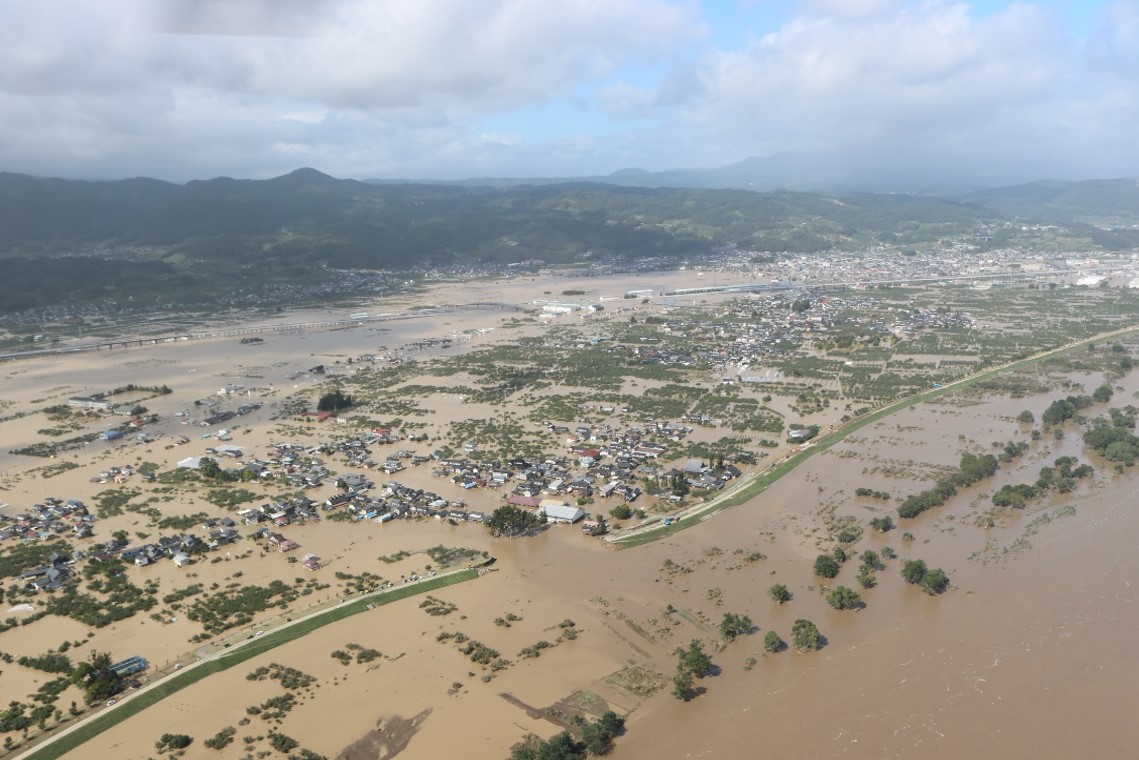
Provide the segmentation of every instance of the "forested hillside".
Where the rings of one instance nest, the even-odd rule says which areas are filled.
[[[355,269],[404,271],[458,265],[496,265],[535,257],[551,264],[697,257],[725,244],[760,252],[818,252],[876,246],[921,247],[952,238],[976,238],[983,245],[1015,245],[1016,231],[1005,214],[981,205],[986,198],[1008,201],[1009,193],[957,201],[922,196],[627,187],[587,183],[496,188],[453,185],[379,185],[333,178],[311,169],[264,181],[222,178],[179,185],[150,179],[89,182],[0,174],[0,250],[9,276],[0,280],[0,310],[12,311],[65,300],[79,302],[123,295],[188,302],[276,283],[295,283],[325,276],[329,270]],[[1137,233],[1095,229],[1074,219],[1070,233],[1083,244],[1125,249],[1136,244]]]

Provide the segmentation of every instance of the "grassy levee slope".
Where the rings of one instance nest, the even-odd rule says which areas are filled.
[[[473,569],[430,579],[372,596],[368,596],[319,614],[258,638],[229,653],[190,668],[147,690],[57,740],[26,756],[26,760],[53,760],[69,752],[100,733],[132,717],[169,696],[209,676],[235,666],[277,647],[297,639],[317,629],[356,614],[409,597],[473,579],[478,576],[478,571]]]
[[[1132,327],[1099,335],[1006,364],[948,384],[943,387],[926,390],[902,400],[890,403],[875,411],[847,422],[832,432],[820,438],[816,444],[769,468],[751,483],[706,509],[698,511],[666,526],[662,524],[654,528],[637,533],[625,540],[617,539],[612,544],[619,549],[629,548],[659,540],[677,532],[698,524],[704,519],[728,507],[742,504],[756,497],[773,483],[793,470],[815,454],[827,450],[855,431],[913,405],[956,391],[1005,372],[1021,369],[1052,356],[1063,354],[1087,345],[1137,332],[1139,328]]]

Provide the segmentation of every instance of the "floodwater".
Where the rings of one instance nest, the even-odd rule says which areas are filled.
[[[999,510],[997,527],[985,529],[973,523],[1000,484],[1034,481],[1040,467],[1065,454],[1088,459],[1074,425],[1063,442],[1036,443],[1023,460],[1004,466],[995,478],[957,495],[948,505],[903,524],[885,536],[865,536],[858,549],[892,545],[902,558],[919,557],[948,571],[954,588],[939,598],[929,598],[897,578],[898,561],[888,561],[877,588],[862,592],[868,607],[856,612],[832,611],[802,585],[807,557],[796,563],[796,598],[783,609],[750,607],[761,633],[731,645],[717,658],[724,669],[691,704],[662,698],[634,718],[614,757],[732,757],[1049,758],[1132,756],[1139,731],[1130,717],[1135,700],[1139,658],[1132,641],[1138,621],[1139,513],[1134,508],[1134,473],[1117,476],[1092,453],[1096,483],[1066,497],[1050,497],[1033,504],[1025,512]],[[919,489],[861,473],[866,463],[843,452],[872,450],[878,460],[952,464],[966,444],[977,454],[986,450],[974,442],[1028,439],[1011,418],[1023,407],[1040,414],[1054,395],[1002,401],[958,408],[947,402],[911,408],[859,433],[855,439],[819,456],[758,500],[781,502],[788,516],[754,520],[764,529],[785,529],[802,521],[810,500],[845,502],[839,514],[868,499],[833,498],[834,492],[865,485],[903,495]],[[791,620],[800,616],[815,621],[829,642],[820,652],[760,655],[758,638],[769,628],[787,638]],[[714,542],[747,532],[748,510],[762,511],[750,504],[697,529]],[[1033,527],[1033,521],[1068,504],[1076,512]],[[817,550],[808,532],[793,528],[805,556]],[[749,673],[740,666],[748,654],[760,660]],[[849,568],[835,580],[857,588]],[[1128,398],[1137,385],[1134,375],[1124,380]],[[913,532],[914,542],[900,541],[902,531]]]
[[[197,684],[97,737],[68,756],[147,758],[161,733],[188,733],[196,738],[188,756],[240,757],[249,750],[243,739],[278,730],[323,756],[353,758],[503,757],[524,734],[554,735],[575,707],[596,710],[609,706],[630,717],[615,758],[803,757],[906,758],[1130,756],[1139,732],[1131,720],[1139,662],[1131,642],[1139,621],[1134,473],[1119,475],[1084,451],[1074,424],[1061,442],[1047,436],[992,478],[887,534],[865,533],[853,549],[896,549],[872,590],[857,589],[855,560],[832,582],[860,590],[867,607],[857,611],[830,610],[810,569],[816,554],[833,549],[834,520],[893,514],[901,498],[927,487],[966,450],[984,454],[997,442],[1028,440],[1029,429],[1014,420],[1022,408],[1039,416],[1060,391],[1022,399],[953,397],[912,407],[853,434],[750,501],[655,544],[616,552],[564,525],[527,539],[493,539],[476,526],[434,522],[290,526],[287,535],[331,563],[317,577],[366,571],[392,579],[425,569],[424,549],[440,544],[486,550],[497,558],[491,573],[431,595],[458,607],[448,615],[431,616],[418,596],[349,618]],[[23,404],[123,384],[170,384],[178,393],[149,402],[163,417],[228,382],[281,386],[298,369],[502,319],[488,312],[442,325],[439,319],[317,334],[274,337],[258,347],[229,342],[124,350],[118,363],[97,354],[4,365],[0,397]],[[672,698],[668,684],[654,696],[634,693],[609,677],[626,668],[643,667],[672,678],[675,647],[701,639],[719,669],[689,704]],[[159,663],[188,652],[194,624],[133,619],[99,631],[91,646],[123,656],[140,652]],[[1097,474],[1071,495],[1040,499],[1025,510],[991,511],[989,499],[1002,484],[1034,481],[1040,468],[1065,454],[1093,463]],[[300,669],[318,680],[279,725],[247,715],[247,708],[283,693],[277,682],[246,680],[246,673],[273,662]],[[255,553],[245,560],[191,566],[199,583],[226,583],[239,568],[249,584],[298,574],[280,555]],[[41,651],[27,631],[42,632],[41,643],[81,638],[82,626],[47,619],[0,636],[0,648],[22,655]],[[828,641],[820,652],[764,654],[761,639],[771,629],[787,640],[796,618],[814,620]],[[935,599],[902,582],[897,568],[910,557],[947,571],[953,588]],[[492,646],[513,664],[493,676],[436,636],[457,631]],[[85,483],[93,464],[51,480],[19,483],[26,494],[68,496]],[[720,649],[717,626],[725,611],[748,614],[759,630]],[[330,654],[352,642],[384,652],[379,661],[344,666]],[[185,585],[185,571],[166,563],[144,571],[168,588]],[[568,618],[578,634],[527,660],[519,652],[540,640],[555,642]],[[218,754],[200,744],[225,726],[237,726],[237,741]],[[16,419],[0,426],[9,448],[35,432]],[[765,593],[774,582],[787,584],[795,598],[779,607]],[[33,681],[3,673],[4,693],[27,693]],[[187,447],[138,453],[166,461],[201,452]],[[1120,381],[1117,405],[1139,390],[1139,371]],[[251,419],[255,431],[240,436],[259,445],[269,440],[267,420]],[[99,530],[138,529],[131,514],[103,522]],[[859,486],[889,491],[891,502],[853,496]],[[98,462],[136,457],[135,448],[107,449]],[[378,557],[411,550],[409,558],[389,565]],[[168,508],[183,514],[202,506],[192,501]],[[397,475],[434,484],[424,471]],[[1092,388],[1099,378],[1079,375],[1073,379]],[[507,627],[494,621],[510,614],[520,618]]]
[[[924,405],[860,431],[854,439],[816,457],[751,503],[733,508],[663,542],[614,552],[562,525],[530,540],[493,540],[479,532],[441,537],[450,526],[398,524],[374,544],[427,546],[435,541],[486,548],[498,557],[495,573],[434,594],[460,608],[446,618],[427,617],[414,598],[321,630],[149,709],[145,728],[131,721],[97,738],[82,751],[143,757],[155,734],[177,730],[205,736],[240,719],[245,708],[277,692],[243,680],[246,670],[274,661],[317,675],[322,686],[286,719],[280,730],[330,758],[354,744],[356,756],[386,723],[401,733],[399,758],[505,757],[511,744],[529,732],[552,736],[561,726],[524,708],[542,709],[584,689],[630,716],[626,734],[617,742],[616,758],[793,757],[909,758],[1129,756],[1139,732],[1130,719],[1139,659],[1131,643],[1139,618],[1136,596],[1138,515],[1131,505],[1134,483],[1097,462],[1096,483],[1071,495],[1001,515],[993,529],[972,524],[1000,482],[1023,482],[1061,453],[1082,453],[1074,428],[1062,444],[1038,442],[1025,457],[941,507],[884,535],[866,535],[856,549],[894,547],[902,558],[919,557],[948,571],[954,588],[934,599],[901,582],[898,560],[888,561],[860,611],[833,611],[823,602],[810,569],[815,553],[834,544],[824,537],[820,513],[855,514],[862,520],[888,509],[851,496],[863,484],[891,488],[898,497],[924,487],[923,481],[866,477],[864,467],[889,459],[951,465],[964,447],[984,451],[959,434],[981,441],[1027,438],[1010,417],[1026,406],[1040,414],[1048,397],[958,407],[950,403]],[[670,697],[668,687],[646,701],[605,684],[606,676],[628,665],[646,665],[671,677],[674,649],[695,637],[705,642],[721,672],[699,683],[704,692],[687,704]],[[482,670],[433,638],[441,630],[459,630],[496,648],[516,663],[489,683],[481,683]],[[791,623],[801,616],[815,621],[828,641],[820,652],[763,654],[762,635],[771,628],[789,640]],[[748,613],[759,631],[716,651],[716,625],[725,611]],[[338,664],[328,653],[350,641],[377,647],[388,657],[376,669]],[[539,638],[553,639],[559,620],[572,618],[582,633],[532,661],[511,656]],[[781,608],[766,598],[766,588],[786,582],[795,598]],[[1076,511],[1029,531],[1032,520],[1070,503]],[[509,611],[523,619],[507,630],[490,622]],[[857,586],[851,561],[834,582]],[[848,451],[874,453],[876,460],[859,460]],[[751,562],[742,556],[755,550],[766,558]],[[969,559],[990,543],[990,555]]]

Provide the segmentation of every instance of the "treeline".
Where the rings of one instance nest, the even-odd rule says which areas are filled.
[[[536,514],[513,505],[505,505],[496,509],[486,521],[486,525],[492,536],[516,536],[528,533],[539,529],[546,524],[544,520]]]
[[[612,711],[607,711],[594,721],[587,721],[579,716],[574,716],[570,722],[579,739],[569,731],[564,731],[547,740],[543,740],[532,734],[512,748],[510,760],[583,760],[588,756],[600,756],[608,754],[613,748],[615,738],[623,732],[625,720]]]
[[[941,506],[960,489],[976,483],[995,474],[999,466],[997,458],[990,454],[978,456],[965,452],[961,457],[958,472],[939,479],[934,487],[925,491],[909,496],[898,509],[899,516],[903,518],[912,518],[930,509]]]
[[[1077,465],[1078,460],[1068,455],[1055,460],[1052,467],[1043,467],[1035,484],[1024,483],[1004,486],[996,492],[992,498],[993,506],[1021,508],[1030,500],[1053,490],[1064,495],[1074,490],[1077,480],[1091,475],[1094,471],[1090,464]]]
[[[1099,419],[1095,420],[1093,429],[1086,432],[1083,437],[1083,442],[1109,461],[1115,462],[1119,465],[1132,466],[1139,458],[1139,439],[1131,431],[1135,426],[1135,419],[1133,415],[1117,409],[1110,409],[1109,413],[1111,420],[1109,425],[1107,420]]]
[[[1042,416],[1042,422],[1047,427],[1059,425],[1070,419],[1074,419],[1079,411],[1092,405],[1095,401],[1091,396],[1083,395],[1071,395],[1065,398],[1054,401],[1046,410]]]

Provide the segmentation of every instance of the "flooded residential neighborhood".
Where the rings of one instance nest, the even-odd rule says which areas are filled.
[[[970,754],[1016,729],[1015,744],[1049,758],[1070,754],[1074,695],[1108,713],[1129,694],[1127,637],[1132,562],[1130,474],[1083,444],[1081,424],[1124,416],[1139,382],[1118,363],[1136,350],[1130,337],[998,372],[1001,382],[964,383],[860,425],[834,382],[830,403],[805,402],[801,384],[781,407],[773,398],[754,429],[728,429],[710,413],[649,418],[624,403],[628,380],[573,406],[539,393],[528,404],[570,410],[549,420],[507,400],[480,401],[481,392],[444,369],[528,336],[574,343],[562,322],[517,322],[510,312],[471,311],[458,326],[450,315],[280,337],[253,347],[233,340],[132,348],[6,364],[9,410],[43,408],[130,381],[155,421],[116,441],[94,440],[27,470],[28,456],[12,453],[43,439],[44,413],[6,419],[5,521],[13,541],[35,525],[18,516],[38,500],[42,525],[88,556],[119,555],[128,583],[158,588],[157,605],[119,620],[78,622],[58,613],[22,626],[16,606],[0,642],[13,658],[41,656],[45,641],[74,641],[118,659],[142,655],[151,666],[139,686],[249,644],[361,594],[387,594],[457,572],[471,557],[482,565],[475,579],[353,615],[202,680],[86,742],[83,750],[144,756],[155,732],[209,736],[230,726],[278,730],[318,755],[434,757],[459,751],[477,733],[481,756],[503,756],[526,735],[554,736],[576,715],[615,711],[627,719],[615,757],[744,755],[756,746],[791,755],[931,757]],[[374,403],[398,398],[405,420],[304,417],[329,383],[363,395],[386,363],[402,374]],[[963,454],[992,455],[996,473],[915,519],[898,518],[897,505],[955,470]],[[659,330],[699,330],[701,316],[739,308],[730,294],[695,310],[650,303],[572,326],[609,340],[615,325],[660,314]],[[539,511],[570,504],[568,521],[524,537],[496,537],[481,523],[505,503]],[[1090,470],[1064,492],[1044,491],[1020,508],[995,507],[995,492],[1036,478],[1063,457]],[[684,701],[672,696],[675,650],[702,641],[715,667]],[[691,353],[706,389],[744,410],[739,394],[788,393],[776,382],[727,389],[708,345]],[[1040,427],[1053,401],[1102,386],[1111,403],[1087,401],[1080,422]],[[288,710],[265,712],[279,681],[246,678],[261,668],[302,670],[311,686],[286,689]],[[916,559],[947,574],[948,589],[934,596],[903,580],[902,566]],[[789,643],[798,620],[810,620],[822,635],[816,652],[764,646],[768,632]],[[258,613],[225,612],[226,595],[274,589]],[[4,672],[13,692],[34,692],[44,680],[32,668]],[[1131,738],[1118,729],[1079,742],[1109,754]],[[746,614],[753,628],[730,641],[719,633],[725,614]],[[833,579],[817,576],[816,558],[834,553],[848,559]],[[827,599],[837,586],[857,589],[855,609],[834,609]],[[105,429],[110,411],[69,418],[75,429]],[[519,437],[461,423],[465,415],[509,425]],[[31,612],[49,597],[67,590],[28,595]],[[751,489],[743,501],[723,509],[734,489]],[[953,325],[925,325],[917,333],[954,332]],[[777,604],[769,591],[785,585],[790,600]],[[326,715],[336,715],[336,733],[320,728]],[[204,462],[220,465],[203,481]]]

